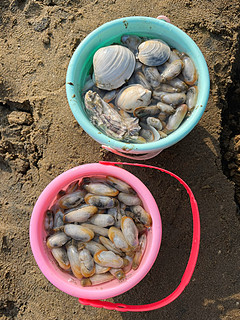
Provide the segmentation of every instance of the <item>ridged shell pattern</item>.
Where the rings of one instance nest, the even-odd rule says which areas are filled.
[[[166,44],[161,41],[157,40],[147,40],[139,45],[138,50],[138,60],[148,66],[158,66],[163,64],[169,59],[170,55],[170,47]]]
[[[98,88],[108,90],[112,90],[120,87],[130,78],[133,73],[135,66],[136,61],[133,53],[127,48],[123,46],[119,45],[110,45],[112,46],[103,47],[96,51],[93,58],[93,62],[95,82]]]

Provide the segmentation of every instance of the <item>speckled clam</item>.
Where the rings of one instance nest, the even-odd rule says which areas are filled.
[[[136,63],[134,54],[127,48],[119,45],[110,45],[112,46],[103,47],[97,50],[93,57],[94,79],[96,84],[98,88],[108,90],[112,90],[121,87],[131,76],[135,68],[135,63]]]
[[[141,63],[142,62],[144,65],[151,66],[158,66],[163,64],[169,59],[170,55],[170,47],[165,43],[159,40],[147,40],[139,45],[138,49],[138,53],[137,57]]]

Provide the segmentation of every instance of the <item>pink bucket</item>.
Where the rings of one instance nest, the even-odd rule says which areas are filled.
[[[166,305],[176,299],[184,289],[190,280],[196,264],[200,241],[200,225],[198,207],[195,199],[190,189],[184,181],[172,173],[160,168],[139,164],[104,162],[101,163],[85,164],[66,171],[57,177],[43,190],[36,203],[33,210],[30,223],[30,241],[33,254],[36,261],[40,269],[47,279],[55,286],[62,291],[68,294],[79,298],[80,303],[97,307],[103,307],[110,310],[127,311],[142,311],[153,310]],[[137,270],[131,270],[127,275],[125,280],[120,282],[116,279],[104,284],[88,287],[82,287],[79,280],[59,268],[46,245],[46,233],[44,229],[44,217],[46,210],[50,208],[60,190],[64,189],[72,182],[87,176],[96,176],[98,175],[111,175],[124,181],[130,185],[137,193],[141,199],[145,210],[151,214],[152,220],[152,227],[148,230],[147,237],[147,246],[141,264]],[[161,242],[162,232],[162,227],[160,214],[156,203],[151,193],[139,179],[124,169],[114,166],[116,164],[122,164],[153,168],[169,174],[179,180],[181,184],[185,187],[190,197],[193,217],[193,238],[192,247],[188,264],[179,286],[173,293],[163,300],[150,304],[141,306],[118,304],[97,300],[95,299],[105,299],[119,295],[129,290],[142,280],[149,271],[154,263],[158,254]]]

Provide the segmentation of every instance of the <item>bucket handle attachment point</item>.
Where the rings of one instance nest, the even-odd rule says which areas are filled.
[[[93,300],[89,299],[79,298],[79,303],[86,305],[90,305],[94,307],[102,308],[110,310],[114,310],[122,312],[130,311],[135,312],[139,312],[155,310],[165,306],[174,301],[184,290],[190,281],[196,265],[199,250],[200,242],[200,220],[198,207],[194,196],[189,186],[179,177],[173,173],[164,169],[153,166],[142,164],[135,163],[117,162],[100,161],[99,163],[105,165],[129,165],[134,166],[145,167],[155,169],[170,175],[178,180],[183,186],[186,190],[189,196],[192,211],[193,223],[193,236],[191,249],[189,259],[185,270],[180,283],[176,289],[169,295],[165,298],[157,302],[149,304],[141,305],[129,305],[98,300]]]
[[[164,20],[166,22],[171,23],[170,19],[167,17],[163,15],[159,15],[157,18],[157,19],[162,20]]]
[[[120,156],[130,159],[139,160],[145,160],[150,159],[158,155],[162,150],[163,149],[152,152],[148,152],[144,154],[138,154],[134,155],[126,152],[122,152],[115,150],[115,149],[105,145],[102,145],[102,148]]]

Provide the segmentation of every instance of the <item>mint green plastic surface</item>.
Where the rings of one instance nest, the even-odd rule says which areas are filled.
[[[184,32],[175,26],[162,20],[155,19],[155,18],[135,16],[123,18],[111,21],[104,24],[89,34],[79,45],[75,51],[70,61],[67,72],[66,83],[67,98],[72,112],[81,127],[95,140],[102,144],[123,152],[144,153],[167,148],[181,140],[196,126],[203,114],[208,100],[210,84],[208,68],[205,60],[200,50],[194,41]],[[185,120],[178,129],[166,137],[155,142],[140,144],[136,144],[121,142],[113,139],[107,136],[94,127],[86,115],[83,97],[82,93],[82,89],[87,77],[92,72],[92,62],[94,53],[100,48],[115,43],[120,43],[121,36],[125,34],[132,34],[152,38],[158,38],[168,43],[170,46],[188,54],[194,62],[198,75],[198,88],[199,92],[196,106],[190,117]]]

